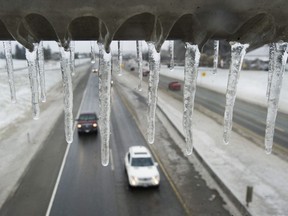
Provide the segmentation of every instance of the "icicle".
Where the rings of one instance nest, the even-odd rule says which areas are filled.
[[[154,143],[155,133],[155,116],[157,104],[158,90],[159,77],[160,67],[160,51],[159,53],[156,51],[154,43],[150,42],[148,42],[149,62],[150,73],[148,87],[148,141],[151,145],[152,144]]]
[[[191,45],[190,43],[186,43],[185,63],[184,76],[184,103],[183,122],[183,126],[185,135],[186,145],[186,154],[188,155],[192,154],[193,146],[193,134],[192,127],[193,119],[194,101],[195,97],[197,80],[199,60],[200,58],[200,53],[198,47],[198,45]]]
[[[69,63],[70,65],[70,70],[73,77],[75,74],[75,41],[70,41],[70,45],[69,49],[70,53],[70,61],[69,59],[70,63]],[[95,53],[95,57],[96,59],[96,55]],[[96,60],[95,61],[96,63]]]
[[[274,70],[275,57],[275,53],[276,45],[275,43],[271,43],[269,46],[269,62],[268,79],[268,83],[267,85],[266,96],[269,101],[270,90],[271,86],[272,75]]]
[[[236,95],[237,86],[243,59],[246,53],[246,49],[250,46],[247,44],[243,44],[236,42],[231,42],[231,63],[228,80],[226,94],[226,103],[224,117],[224,129],[223,140],[225,144],[229,144],[230,134],[232,129],[232,125],[233,111]]]
[[[111,53],[106,53],[104,46],[102,43],[98,43],[99,48],[100,66],[99,83],[100,115],[100,122],[101,144],[101,157],[102,165],[106,167],[109,163],[109,152],[110,130],[110,115],[111,107],[110,103],[111,79]]]
[[[67,143],[72,143],[73,141],[73,96],[72,79],[69,62],[70,58],[70,52],[69,50],[65,50],[64,48],[60,46],[61,62],[60,61],[61,66],[62,80],[63,84],[64,100],[64,108],[65,128],[65,135]]]
[[[122,76],[122,50],[121,43],[122,42],[118,41],[118,65],[119,63],[118,68],[118,75],[121,76]]]
[[[174,41],[170,40],[172,41],[169,41],[169,48],[170,58],[170,62],[169,67],[171,71],[174,70]]]
[[[287,53],[288,43],[284,43],[283,42],[279,43],[275,43],[274,58],[270,59],[271,60],[275,62],[270,64],[274,65],[273,66],[274,71],[273,72],[271,79],[269,95],[268,102],[268,109],[266,122],[265,143],[265,150],[267,154],[270,154],[272,151],[275,122],[277,114],[279,100],[281,89],[283,76],[287,59],[288,54]]]
[[[16,103],[16,94],[15,89],[14,76],[13,65],[12,52],[11,41],[4,41],[3,43],[5,55],[6,61],[6,65],[8,77],[8,81],[10,89],[11,102],[14,103]]]
[[[40,87],[41,97],[40,97],[42,102],[46,102],[46,89],[45,80],[44,63],[44,57],[43,48],[43,44],[42,40],[39,44],[37,52],[38,65],[39,69],[38,68],[39,75],[38,73],[39,77]]]
[[[95,41],[91,41],[90,45],[91,43],[91,64],[94,64],[96,61],[96,42]]]
[[[219,40],[215,40],[214,43],[214,53],[213,68],[213,73],[216,74],[217,72],[218,63],[219,53]]]
[[[38,119],[40,114],[39,101],[39,79],[38,81],[39,76],[38,69],[39,71],[37,59],[37,54],[38,44],[35,43],[34,45],[34,49],[31,53],[27,48],[26,51],[26,57],[28,65],[28,70],[30,83],[31,93],[32,111],[33,119]]]
[[[136,41],[137,55],[138,69],[139,79],[138,90],[141,91],[142,91],[142,85],[143,73],[143,69],[142,54],[142,42],[140,41]]]

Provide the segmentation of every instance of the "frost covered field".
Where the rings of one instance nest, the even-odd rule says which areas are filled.
[[[0,135],[4,133],[6,128],[8,124],[15,122],[24,117],[25,113],[29,110],[31,110],[31,94],[28,73],[26,69],[24,70],[22,69],[27,67],[27,60],[13,60],[14,70],[14,74],[16,94],[17,103],[15,104],[11,103],[9,86],[7,73],[5,68],[6,64],[5,59],[0,59],[0,89],[1,87],[0,96],[0,108],[1,106],[0,115]],[[48,91],[56,84],[61,80],[60,62],[53,61],[45,62],[45,66],[46,74],[45,73],[46,81],[46,90]],[[76,59],[76,64],[87,61],[87,59]],[[31,112],[31,119],[32,117],[32,110]]]
[[[0,86],[1,90],[0,95],[0,108],[1,106],[0,115],[0,134],[5,133],[5,129],[10,123],[14,122],[20,118],[24,116],[25,112],[31,108],[31,94],[29,81],[28,74],[27,70],[22,69],[27,67],[27,60],[13,60],[14,68],[14,75],[16,94],[17,103],[15,104],[11,103],[10,96],[10,92],[8,82],[8,78],[7,73],[5,68],[6,64],[5,60],[1,58],[0,63]],[[61,76],[60,70],[56,70],[60,67],[59,63],[52,61],[47,63],[47,69],[50,68],[50,69],[46,74],[46,89],[48,90],[60,80]],[[32,112],[31,117],[32,119]]]

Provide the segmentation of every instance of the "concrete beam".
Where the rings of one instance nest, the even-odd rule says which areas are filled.
[[[184,0],[179,1],[171,0],[144,0],[123,1],[115,0],[86,0],[82,1],[76,0],[16,0],[12,1],[0,0],[0,40],[15,39],[29,49],[33,48],[33,43],[42,40],[51,40],[60,41],[64,46],[71,40],[103,40],[107,49],[112,40],[143,40],[156,42],[158,50],[166,39],[182,39],[202,46],[209,39],[225,39],[229,41],[238,41],[244,43],[250,43],[251,47],[281,40],[288,41],[288,15],[287,11],[288,1],[278,0]]]

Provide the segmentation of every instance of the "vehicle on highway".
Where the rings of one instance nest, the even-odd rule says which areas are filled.
[[[172,90],[177,90],[175,91],[181,90],[181,84],[177,81],[172,81],[174,82],[170,82],[168,86],[169,89]]]
[[[92,73],[98,73],[98,69],[96,68],[92,68]]]
[[[154,162],[154,160],[150,152],[146,147],[142,146],[131,146],[125,156],[125,170],[128,178],[129,186],[131,187],[135,187],[139,186],[146,187],[151,186],[158,187],[160,182],[160,175],[157,167],[158,163]]]
[[[78,134],[85,133],[97,133],[98,131],[98,124],[97,122],[98,118],[96,114],[97,113],[81,113],[78,119],[75,119],[78,121],[77,126]]]

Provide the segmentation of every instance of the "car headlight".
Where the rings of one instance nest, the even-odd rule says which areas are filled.
[[[80,128],[83,126],[81,124],[77,124],[77,127]]]
[[[92,126],[94,127],[97,127],[97,124],[95,123],[94,122]]]
[[[137,177],[131,176],[130,180],[131,184],[132,185],[136,185],[138,181],[138,178]]]
[[[152,179],[154,184],[157,185],[158,185],[160,181],[160,177],[158,174],[156,177],[155,175]]]

